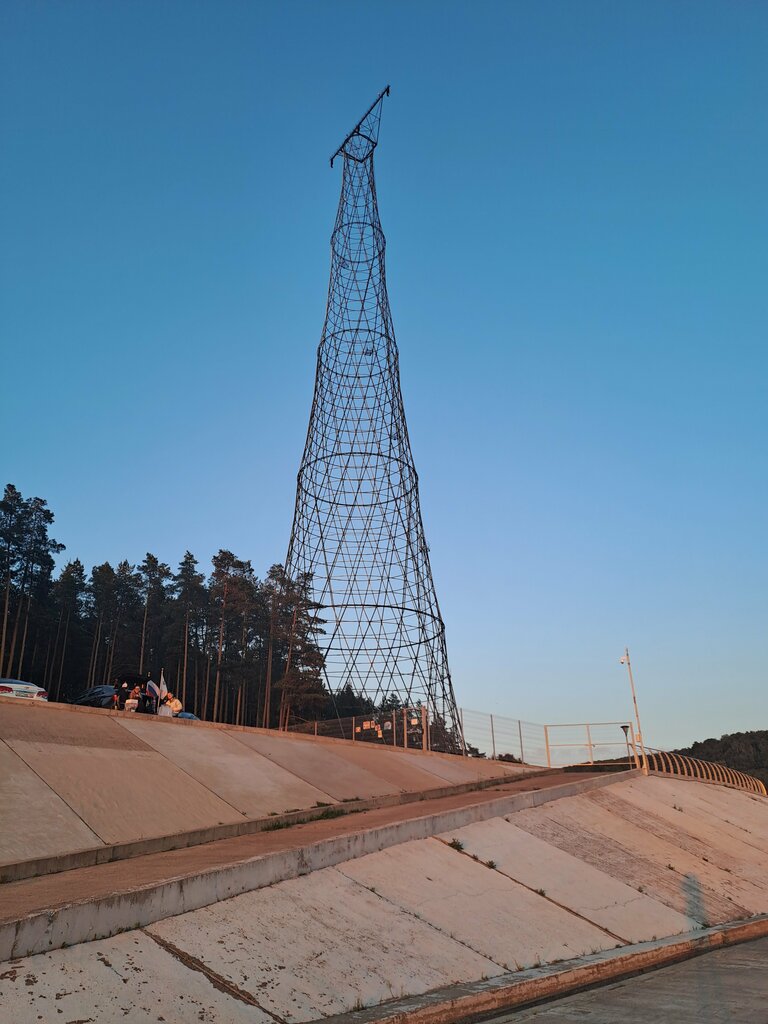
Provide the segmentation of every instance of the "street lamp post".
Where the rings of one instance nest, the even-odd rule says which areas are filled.
[[[636,727],[636,741],[640,748],[642,756],[642,770],[644,775],[649,775],[648,762],[643,741],[638,707],[631,665],[628,647],[626,647],[624,656],[620,659],[620,663],[627,666],[634,708]]]
[[[630,751],[628,735],[630,727],[630,724],[624,724],[620,726],[625,736],[626,749],[627,755],[627,763],[629,768],[631,762],[631,755]]]

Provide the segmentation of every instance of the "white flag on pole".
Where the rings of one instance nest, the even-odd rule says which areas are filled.
[[[160,699],[161,699],[167,695],[168,691],[164,678],[164,674],[163,669],[161,669],[159,689]]]

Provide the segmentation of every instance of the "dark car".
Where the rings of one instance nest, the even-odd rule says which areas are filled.
[[[71,704],[83,706],[103,708],[113,707],[115,691],[113,686],[109,685],[98,685],[89,689],[70,701]]]

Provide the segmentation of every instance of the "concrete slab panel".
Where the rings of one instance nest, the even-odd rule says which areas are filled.
[[[707,857],[710,862],[723,869],[737,874],[768,893],[768,876],[766,872],[766,844],[761,838],[715,816],[711,809],[686,797],[686,790],[691,793],[691,787],[677,788],[660,792],[652,783],[665,780],[648,779],[649,785],[627,785],[614,795],[611,806],[629,820],[633,820],[659,837],[668,839],[694,855]]]
[[[424,763],[427,759],[416,758],[407,756],[407,752],[394,751],[390,749],[378,749],[374,746],[366,743],[350,743],[344,747],[343,756],[350,764],[364,769],[396,787],[399,792],[414,792],[438,788],[445,784],[445,780],[433,772]]]
[[[71,1024],[147,1024],[151,1022],[215,1022],[221,1024],[273,1024],[272,1019],[258,1008],[216,988],[204,975],[187,967],[139,930],[119,936],[6,963],[0,976],[0,1003],[3,1020],[17,1024],[52,1024],[56,1021]]]
[[[86,823],[104,843],[115,843],[184,831],[243,819],[242,814],[202,786],[156,752],[142,745],[142,749],[94,748],[66,746],[9,739],[8,744]]]
[[[625,942],[641,942],[656,937],[678,934],[696,927],[696,922],[659,902],[509,823],[502,817],[464,827],[441,837],[447,841],[456,838],[463,842],[465,852],[485,862],[494,860],[498,870],[534,891],[543,892],[547,898],[610,932]]]
[[[32,706],[27,702],[20,700],[13,704],[6,702],[0,704],[0,738],[7,741],[19,740],[67,746],[130,750],[147,750],[146,746],[137,738],[118,726],[118,716],[107,710],[90,714],[81,714],[64,711],[56,707]]]
[[[439,779],[452,784],[458,784],[490,778],[502,777],[506,774],[515,774],[514,768],[510,773],[500,762],[489,761],[481,758],[470,758],[433,755],[424,755],[413,751],[402,750],[397,753],[404,762],[422,770],[427,770]],[[521,767],[517,771],[524,772],[525,768]]]
[[[248,817],[263,817],[269,814],[312,807],[318,802],[331,802],[332,798],[323,790],[309,784],[240,742],[224,730],[188,729],[181,723],[159,719],[147,721],[141,716],[126,716],[120,719],[120,725]]]
[[[536,963],[569,958],[615,946],[617,940],[590,923],[581,920],[498,872],[431,838],[407,844],[340,865],[336,870],[370,888],[387,899],[509,970],[532,966]]]
[[[147,930],[206,963],[220,976],[257,997],[261,1005],[286,1022],[304,1022],[378,1003],[407,993],[416,994],[456,982],[502,974],[500,967],[440,933],[332,869],[327,869],[150,926]]]
[[[701,784],[675,779],[651,776],[645,780],[645,789],[659,798],[683,806],[683,800],[699,808],[703,816],[709,819],[715,818],[754,841],[758,840],[764,844],[768,844],[768,798],[710,784]]]
[[[748,916],[752,913],[740,898],[742,887],[732,876],[631,824],[592,802],[584,795],[508,815],[512,823],[622,881],[632,880],[633,884],[655,899],[700,922],[717,923]]]
[[[380,796],[399,792],[399,788],[360,766],[352,763],[339,752],[337,747],[303,739],[292,739],[282,736],[263,733],[233,733],[233,738],[248,748],[257,752],[305,781],[314,783],[332,798],[338,801]]]
[[[690,874],[714,889],[738,900],[753,912],[768,913],[768,887],[764,884],[756,884],[747,878],[741,877],[728,867],[721,868],[715,861],[711,847],[686,831],[685,815],[677,827],[670,825],[653,810],[641,811],[622,797],[623,789],[619,788],[609,798],[602,798],[597,794],[590,794],[584,798],[608,812],[613,819],[618,819],[619,829],[628,825],[645,835],[659,840],[669,849],[676,852],[676,858],[667,861],[677,870]]]
[[[103,845],[99,838],[49,786],[4,742],[0,742],[0,863],[20,861],[55,854],[61,854]]]

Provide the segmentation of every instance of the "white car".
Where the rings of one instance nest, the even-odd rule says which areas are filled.
[[[19,680],[0,678],[0,696],[8,697],[12,696],[36,700],[48,701],[48,694],[44,689],[36,685]]]

